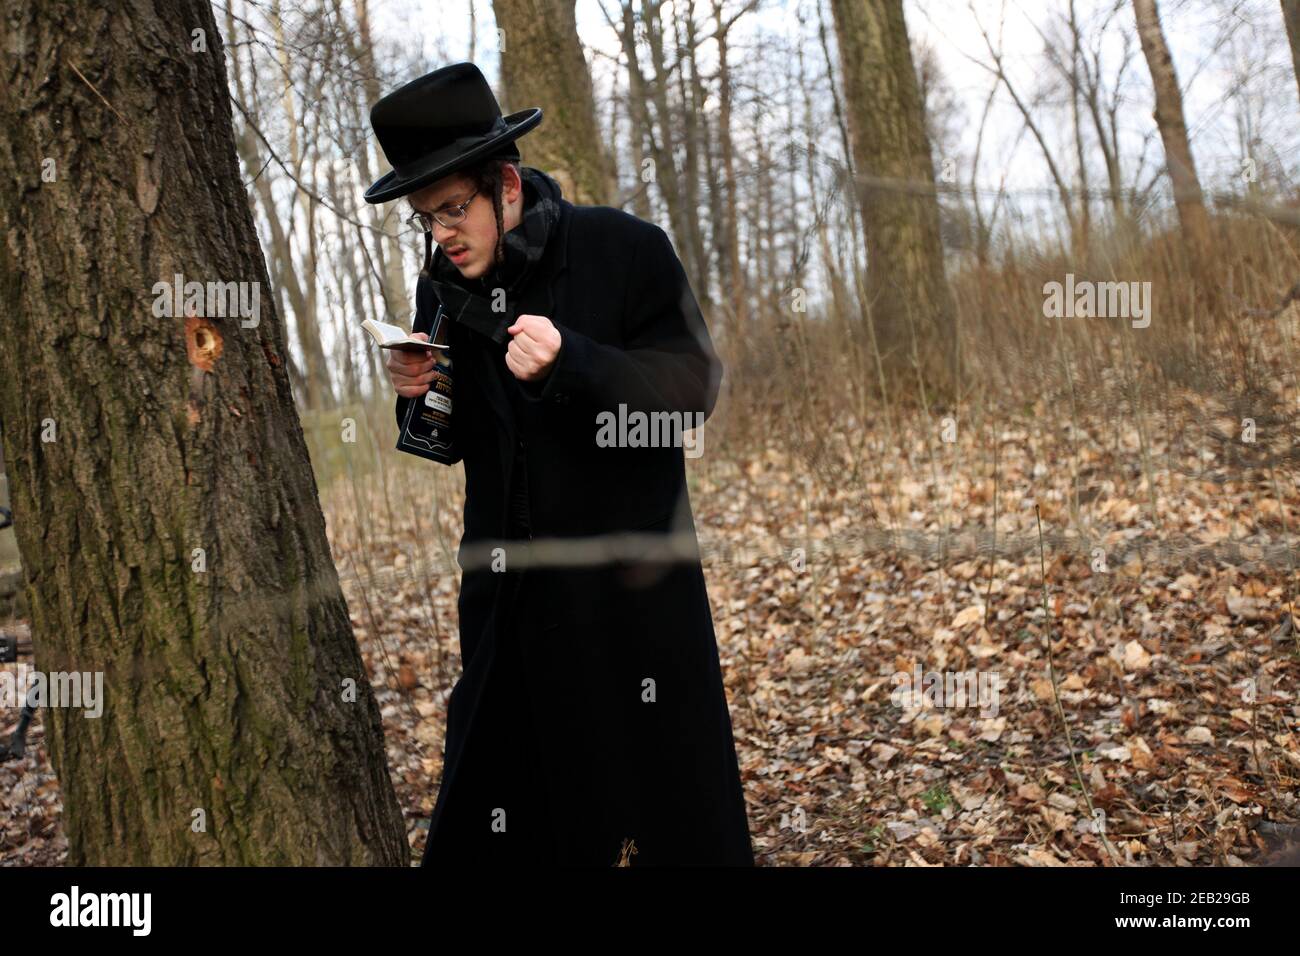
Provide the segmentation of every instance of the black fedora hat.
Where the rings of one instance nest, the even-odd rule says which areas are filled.
[[[503,117],[496,99],[481,71],[471,62],[453,64],[417,78],[376,101],[369,114],[372,127],[392,170],[370,186],[363,196],[368,203],[385,202],[414,192],[479,160],[494,157],[520,159],[514,140],[536,126],[542,120],[541,108],[531,107]]]

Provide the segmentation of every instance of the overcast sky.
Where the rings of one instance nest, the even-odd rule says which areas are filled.
[[[1295,183],[1300,145],[1300,105],[1277,0],[1162,0],[1160,6],[1166,33],[1186,95],[1185,106],[1196,158],[1207,186],[1222,184],[1240,174],[1240,125],[1251,127],[1259,140],[1259,159]],[[1040,88],[1047,70],[1040,33],[1066,8],[1062,0],[904,0],[908,25],[913,38],[933,45],[958,104],[956,151],[960,162],[972,154],[977,123],[992,80],[976,61],[990,62],[977,23],[996,35],[1001,20],[1001,44],[1009,72],[1026,98]],[[428,69],[466,58],[469,52],[469,0],[371,0],[379,33],[404,47]],[[1023,122],[1005,92],[999,93],[991,117],[979,182],[995,188],[1005,177],[1022,186],[1047,187],[1047,172],[1036,146],[1023,133]],[[1151,118],[1149,79],[1135,41],[1120,118],[1131,165],[1141,153],[1150,171],[1163,157]],[[747,16],[734,38],[740,51],[759,29],[794,46],[799,32],[795,12],[802,7],[810,40],[804,46],[814,70],[822,57],[812,35],[817,23],[813,0],[763,0],[759,12]],[[577,0],[579,35],[589,50],[617,56],[618,43],[603,14],[600,0]],[[490,2],[478,0],[475,60],[494,84],[498,77],[496,25]],[[1041,122],[1068,156],[1064,110],[1043,105]],[[610,61],[588,52],[599,94],[607,92],[613,66]],[[1076,9],[1084,22],[1114,7],[1108,0],[1078,0]],[[1117,32],[1104,51],[1117,63],[1121,47]],[[1132,33],[1132,10],[1125,5],[1115,17]],[[774,72],[789,69],[786,56],[769,56]],[[1230,44],[1221,39],[1229,25],[1236,31]],[[708,69],[713,54],[711,45],[701,53]],[[617,10],[616,0],[603,0],[611,13]],[[737,9],[741,0],[728,0],[727,9]],[[1251,99],[1230,93],[1244,89]]]

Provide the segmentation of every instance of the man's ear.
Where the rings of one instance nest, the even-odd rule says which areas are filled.
[[[518,198],[522,198],[522,178],[518,163],[510,162],[503,169],[503,200],[507,202],[513,202]],[[507,173],[507,169],[512,170],[512,173]]]

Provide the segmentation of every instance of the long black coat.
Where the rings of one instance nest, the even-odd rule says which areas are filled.
[[[590,548],[648,534],[642,541],[696,544],[681,447],[599,447],[597,415],[604,411],[712,413],[723,370],[680,262],[662,228],[608,206],[577,206],[561,199],[561,217],[535,274],[510,310],[550,317],[563,338],[557,361],[541,383],[519,383],[504,365],[505,347],[457,322],[449,325],[454,387],[453,430],[466,481],[459,609],[463,672],[449,700],[444,770],[422,864],[489,863],[613,865],[631,842],[630,865],[674,864],[753,865],[747,816],[703,573],[697,555],[649,557],[644,547],[592,560]],[[512,531],[508,496],[513,468],[524,462],[531,541]],[[419,280],[414,331],[429,331],[439,304],[431,286]],[[533,546],[561,542],[575,555],[568,564],[542,560]],[[410,399],[396,399],[399,423]]]

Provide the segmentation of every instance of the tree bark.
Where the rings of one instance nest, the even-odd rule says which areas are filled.
[[[507,113],[534,106],[543,108],[543,122],[518,143],[527,164],[545,170],[556,178],[569,200],[583,204],[608,204],[614,193],[613,163],[603,147],[597,124],[591,78],[576,27],[575,0],[493,0],[498,27],[503,31],[504,45],[501,62],[504,109]]]
[[[71,865],[408,865],[410,852],[386,765],[380,717],[342,596],[286,371],[286,346],[237,166],[222,44],[210,5],[202,0],[155,0],[105,9],[91,3],[25,4],[0,19],[6,90],[0,101],[0,298],[9,326],[0,341],[0,410],[40,672],[103,673],[103,716],[60,706],[43,709],[51,756],[60,781]],[[157,317],[155,296],[180,273],[186,282],[258,282],[259,318],[200,316]],[[54,181],[41,177],[47,156],[57,164]],[[207,50],[192,50],[194,30],[202,30]]]
[[[1154,116],[1163,145],[1179,221],[1185,239],[1198,263],[1208,258],[1210,235],[1209,221],[1186,130],[1181,93],[1173,62],[1161,27],[1156,0],[1133,0],[1139,38],[1152,80],[1155,98]]]
[[[932,161],[901,0],[832,0],[849,128],[865,225],[868,257],[867,294],[886,372],[911,388],[915,384],[914,360],[929,386],[947,390],[956,383],[957,361],[955,309],[944,271]]]

